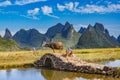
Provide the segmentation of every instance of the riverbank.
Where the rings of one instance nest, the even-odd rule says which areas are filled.
[[[51,50],[39,50],[37,51],[20,51],[16,52],[18,51],[8,52],[0,52],[0,69],[7,69],[11,68],[26,67],[32,67],[32,63],[40,58],[40,56],[44,55],[45,53],[49,53],[53,51]],[[80,49],[74,50],[74,54],[81,59],[89,62],[93,62],[108,61],[113,60],[120,59],[120,48],[105,48],[103,49]],[[65,50],[63,50],[62,53],[65,53]],[[57,52],[59,52],[58,50]]]

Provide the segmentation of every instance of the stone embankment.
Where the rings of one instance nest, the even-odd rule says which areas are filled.
[[[96,74],[100,74],[110,76],[119,78],[120,76],[120,75],[117,71],[117,68],[115,67],[113,67],[102,65],[91,63],[86,62],[82,60],[81,60],[78,58],[74,56],[68,57],[63,56],[65,55],[60,55],[60,53],[58,54],[54,54],[48,53],[44,55],[40,58],[40,59],[35,62],[34,61],[34,66],[38,68],[42,67],[53,68],[51,69],[62,70],[66,71],[79,72],[83,73]]]

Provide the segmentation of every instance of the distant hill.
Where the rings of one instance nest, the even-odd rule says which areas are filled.
[[[93,26],[92,25],[88,25],[88,27],[86,28],[81,27],[79,31],[77,33],[76,31],[73,26],[73,25],[68,22],[67,22],[64,24],[59,23],[49,28],[45,34],[41,34],[38,30],[34,29],[30,29],[28,30],[22,29],[16,32],[15,35],[12,36],[10,31],[7,29],[5,30],[5,34],[3,38],[6,40],[1,39],[3,40],[2,44],[4,41],[8,41],[6,43],[10,41],[11,41],[14,43],[12,44],[18,45],[16,44],[20,45],[21,48],[25,48],[25,46],[28,50],[29,49],[34,47],[39,49],[44,41],[51,42],[63,42],[64,48],[66,49],[67,47],[80,48],[101,48],[116,47],[120,47],[120,35],[117,40],[114,36],[110,36],[109,32],[108,30],[104,28],[103,24],[97,23]],[[14,42],[15,40],[16,42],[15,44]]]
[[[81,27],[79,31],[78,32],[78,33],[83,34],[86,30],[86,28],[82,27]]]
[[[5,32],[5,34],[3,38],[7,40],[12,39],[12,35],[10,31],[8,30],[10,29],[6,29]]]
[[[64,48],[69,47],[75,47],[75,46],[77,43],[80,37],[80,34],[77,32],[75,30],[73,26],[73,25],[68,22],[66,22],[65,25],[64,25],[60,23],[57,24],[49,28],[45,34],[41,34],[38,30],[34,29],[26,30],[22,29],[17,32],[16,33],[13,37],[13,41],[14,40],[22,47],[33,47],[40,48],[44,40],[45,41],[49,41],[47,42],[51,41],[56,42],[60,41],[63,42],[64,46]]]
[[[108,30],[103,27],[105,26],[101,25],[103,24],[97,23],[93,26],[89,25],[85,32],[84,31],[80,38],[77,45],[77,48],[102,48],[115,47],[119,47],[120,46],[116,39],[115,38],[110,36]]]
[[[53,26],[48,29],[45,35],[49,38],[51,39],[55,37],[57,34],[61,33],[64,27],[65,26],[60,23],[57,24]]]
[[[11,51],[20,50],[20,48],[15,41],[11,40],[13,39],[6,40],[1,37],[0,38],[0,51]]]
[[[117,39],[117,40],[120,44],[120,34]]]
[[[34,29],[32,29],[26,30],[22,29],[16,33],[13,37],[14,40],[22,47],[34,47],[38,48],[41,47],[41,46],[43,42],[44,40],[45,42],[46,38],[43,33],[42,35],[38,30]]]
[[[75,47],[75,46],[77,43],[80,37],[80,34],[76,32],[73,26],[73,25],[68,22],[66,22],[65,25],[63,25],[60,23],[59,23],[56,25],[52,27],[50,27],[46,33],[46,37],[47,36],[52,40],[50,41],[56,42],[60,41],[63,42],[64,46],[64,48],[69,47]]]

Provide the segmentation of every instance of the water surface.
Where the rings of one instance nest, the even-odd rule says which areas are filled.
[[[102,75],[87,74],[81,73],[69,72],[59,71],[44,69],[38,69],[31,68],[27,69],[18,69],[4,70],[0,70],[0,80],[89,80],[87,79],[92,80],[118,80],[110,77],[106,77]]]
[[[114,67],[120,67],[120,60],[116,60],[114,61],[109,61],[101,62],[101,64]]]
[[[0,80],[120,80],[120,79],[109,77],[107,77],[103,75],[87,74],[82,73],[70,72],[58,71],[46,69],[38,69],[32,68],[28,68],[26,69],[16,69],[4,70],[0,70]],[[103,62],[102,64],[110,66],[116,67],[120,66],[120,60],[117,60],[113,61]]]

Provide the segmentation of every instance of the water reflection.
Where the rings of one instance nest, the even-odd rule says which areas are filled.
[[[108,66],[116,67],[120,67],[120,60],[117,60],[113,61],[109,61],[100,63]]]
[[[42,75],[41,75],[39,70],[33,69],[10,69],[12,70],[7,71],[9,70],[0,70],[0,80],[45,80],[43,76],[42,78]]]
[[[85,74],[81,73],[69,72],[59,71],[44,69],[37,69],[31,68],[29,69],[18,69],[4,70],[0,70],[0,80],[120,80],[120,79],[110,78],[112,77],[106,77],[101,75]]]
[[[42,75],[46,80],[118,80],[110,77],[107,77],[102,75],[94,75],[94,74],[84,74],[84,73],[76,73],[76,72],[53,71],[53,70],[45,70],[45,69],[42,69],[41,72]],[[119,79],[118,79],[119,80]]]

